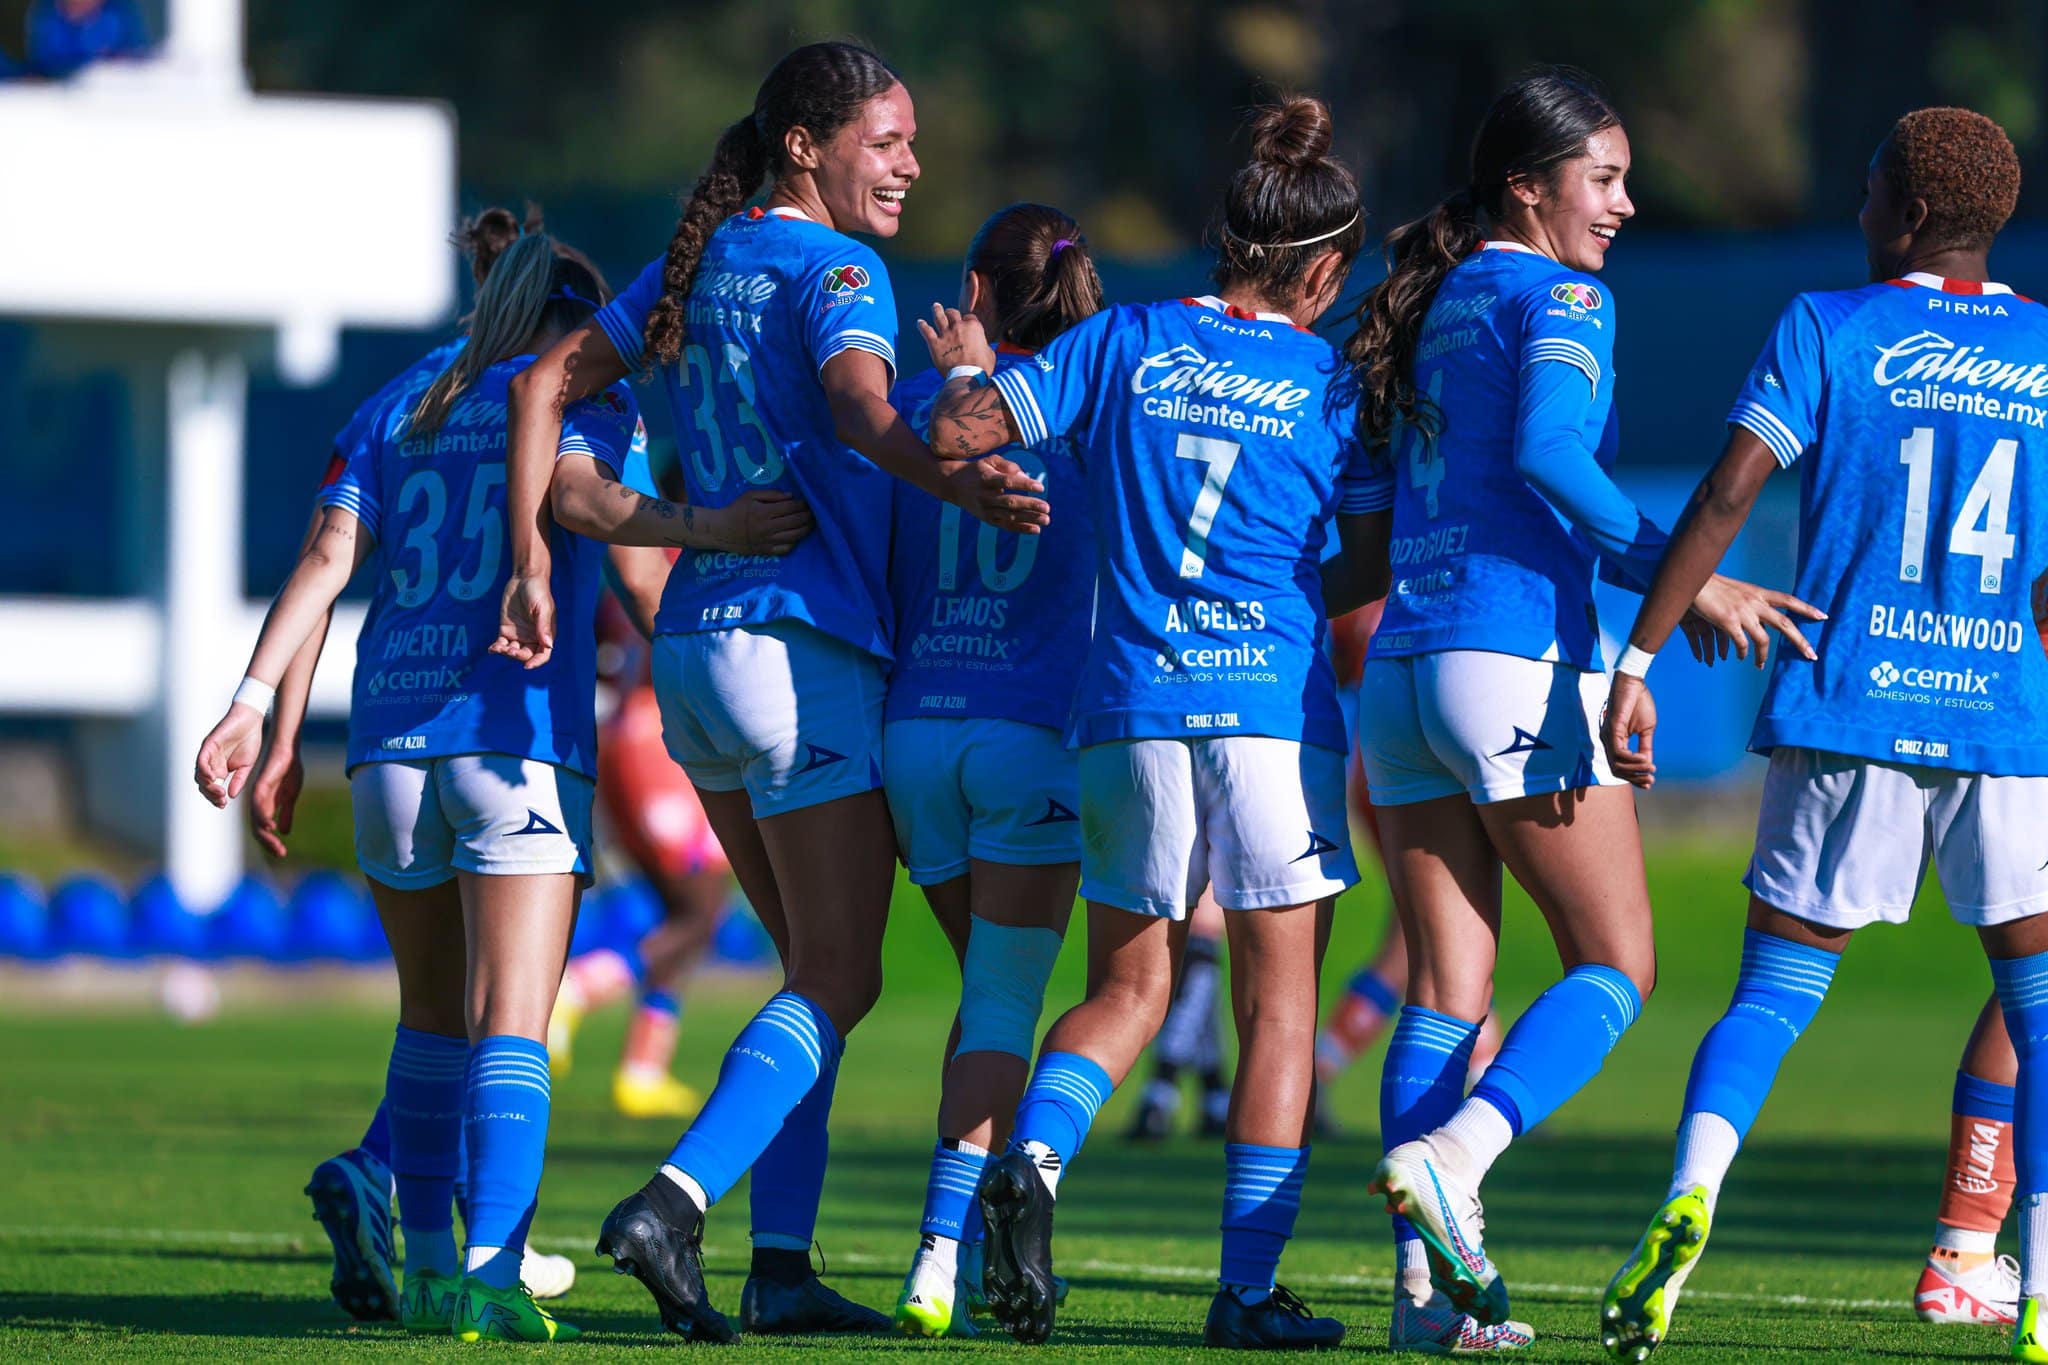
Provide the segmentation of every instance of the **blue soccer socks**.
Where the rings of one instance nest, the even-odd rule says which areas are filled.
[[[990,1157],[989,1151],[960,1140],[940,1139],[934,1148],[920,1232],[957,1241],[969,1240],[969,1212],[975,1203],[975,1192]]]
[[[1438,1128],[1454,1113],[1462,1101],[1471,1055],[1482,1025],[1410,1004],[1400,1009],[1383,1063],[1379,1106],[1383,1146],[1388,1150]],[[1394,1217],[1394,1237],[1398,1244],[1417,1237],[1405,1218]]]
[[[520,1282],[520,1262],[542,1175],[551,1104],[551,1084],[547,1050],[541,1042],[510,1035],[495,1035],[482,1039],[471,1052],[468,1074],[468,1114],[465,1127],[469,1168],[466,1272],[495,1288],[508,1288]]]
[[[813,1240],[824,1178],[829,1158],[829,1121],[839,1071],[835,1059],[791,1112],[755,1162],[749,1190],[752,1245],[808,1253]]]
[[[1501,1113],[1516,1136],[1539,1124],[1592,1079],[1624,1032],[1635,1022],[1642,1002],[1633,982],[1622,971],[1595,964],[1576,967],[1536,999],[1509,1030],[1502,1048],[1473,1091],[1474,1100],[1484,1100]]]
[[[1773,1083],[1782,1060],[1819,1011],[1840,960],[1839,954],[1750,929],[1746,930],[1739,977],[1729,1008],[1702,1041],[1691,1068],[1684,1105],[1685,1113],[1708,1112],[1724,1117],[1740,1139],[1746,1137]]]
[[[389,1062],[385,1100],[378,1112],[388,1131],[391,1167],[396,1185],[407,1272],[453,1275],[459,1268],[452,1224],[452,1202],[465,1109],[465,1081],[471,1049],[466,1039],[428,1033],[398,1026]]]
[[[1219,1282],[1248,1302],[1255,1302],[1272,1289],[1282,1251],[1293,1234],[1311,1149],[1230,1143],[1225,1146],[1226,1179],[1221,1226],[1222,1237]]]
[[[2048,1184],[2048,953],[2013,959],[1993,960],[1990,967],[2018,1064],[2013,1104],[2016,1190],[2022,1201],[2043,1193]],[[2048,1277],[2048,1266],[2029,1266],[2028,1274]]]
[[[721,1199],[782,1132],[786,1121],[813,1090],[822,1074],[835,1070],[844,1044],[823,1009],[789,991],[773,996],[735,1038],[722,1063],[718,1081],[701,1112],[671,1153],[664,1168],[686,1177],[704,1195],[703,1206]],[[830,1090],[816,1116],[816,1134],[821,1144]]]
[[[1041,1055],[1018,1109],[1009,1149],[1030,1154],[1050,1192],[1055,1194],[1063,1165],[1073,1160],[1080,1150],[1098,1110],[1115,1088],[1105,1070],[1092,1060],[1079,1054],[1054,1052]]]

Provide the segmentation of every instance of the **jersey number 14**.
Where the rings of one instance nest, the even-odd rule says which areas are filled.
[[[2001,592],[2005,563],[2016,554],[2016,536],[2007,530],[2018,442],[2010,437],[1996,441],[1970,489],[1950,531],[1947,548],[1951,554],[1977,557],[1980,561],[1978,583],[1980,593],[1993,594]],[[1917,584],[1924,579],[1934,454],[1934,430],[1917,426],[1901,443],[1899,461],[1908,468],[1908,487],[1898,576],[1904,581]]]

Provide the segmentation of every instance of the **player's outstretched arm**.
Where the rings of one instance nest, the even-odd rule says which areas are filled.
[[[785,556],[813,529],[814,521],[808,505],[792,494],[777,489],[750,490],[725,508],[702,508],[647,496],[611,477],[605,468],[588,455],[570,454],[559,459],[551,485],[550,504],[554,520],[564,528],[614,545],[685,547],[746,555]]]
[[[1043,485],[1006,459],[980,460],[933,453],[888,401],[889,364],[879,356],[861,349],[846,349],[826,362],[821,376],[839,438],[886,471],[1000,529],[1036,534],[1050,519],[1046,502],[1031,495],[1042,491]]]
[[[323,620],[374,542],[354,513],[332,506],[324,508],[321,526],[268,613],[245,676],[273,692],[318,623]],[[195,780],[203,795],[219,808],[241,792],[261,750],[264,710],[239,696],[202,743],[195,763]]]
[[[613,345],[596,324],[587,323],[575,329],[511,381],[508,398],[507,513],[512,569],[501,603],[500,636],[490,651],[520,660],[530,669],[545,663],[552,651],[554,606],[550,586],[551,561],[548,495],[559,447],[564,409],[571,403],[591,396],[631,373]]]

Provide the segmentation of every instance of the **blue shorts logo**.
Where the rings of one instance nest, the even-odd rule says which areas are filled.
[[[1308,833],[1310,843],[1306,851],[1291,861],[1298,862],[1339,850],[1339,845],[1310,829]]]
[[[1026,827],[1038,827],[1058,823],[1079,821],[1078,814],[1056,800],[1048,797],[1046,801],[1046,810],[1040,817],[1027,823]]]
[[[561,834],[561,830],[535,811],[529,808],[527,824],[524,828],[510,832],[508,838],[522,835]]]
[[[814,744],[806,743],[806,761],[802,767],[797,770],[797,775],[806,774],[833,763],[846,761],[846,755],[822,747]]]

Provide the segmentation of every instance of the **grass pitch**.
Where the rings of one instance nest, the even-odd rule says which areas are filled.
[[[483,1349],[353,1325],[325,1298],[327,1249],[298,1190],[314,1162],[352,1143],[378,1099],[389,1017],[347,1002],[231,1007],[208,1027],[180,1029],[149,1009],[37,1007],[0,987],[0,1141],[9,1197],[0,1218],[0,1358],[427,1358]],[[1662,1362],[2003,1357],[2001,1332],[1918,1324],[1908,1310],[1939,1187],[1954,1061],[1990,982],[1972,935],[1950,923],[1932,895],[1908,929],[1869,932],[1851,950],[1822,1016],[1793,1054],[1723,1199],[1711,1248],[1690,1284]],[[1740,948],[1742,844],[1691,844],[1650,835],[1664,981],[1637,1025],[1587,1092],[1504,1158],[1488,1183],[1488,1244],[1540,1338],[1528,1359],[1597,1360],[1597,1296],[1661,1196],[1690,1052],[1726,1001]],[[1111,1103],[1063,1188],[1056,1255],[1074,1290],[1048,1352],[1111,1360],[1216,1359],[1200,1347],[1200,1325],[1213,1284],[1223,1160],[1218,1146],[1189,1139],[1138,1149],[1119,1141],[1133,1086]],[[950,998],[951,964],[915,893],[904,886],[892,925],[885,1001],[846,1051],[819,1239],[835,1286],[886,1311],[914,1247]],[[605,1210],[644,1178],[675,1137],[668,1125],[618,1120],[607,1102],[621,1019],[616,1011],[586,1026],[574,1071],[556,1085],[550,1160],[535,1241],[578,1258],[581,1280],[557,1311],[587,1335],[548,1351],[575,1356],[691,1349],[662,1336],[640,1286],[608,1273],[589,1249]],[[1363,1187],[1379,1148],[1372,1121],[1379,1065],[1368,1057],[1335,1091],[1346,1135],[1317,1146],[1301,1220],[1281,1276],[1315,1307],[1351,1325],[1344,1350],[1384,1351],[1391,1287],[1385,1218]],[[680,1073],[708,1087],[724,1045],[772,983],[708,981],[689,1000]],[[1500,987],[1509,1015],[1556,976],[1556,958],[1534,912],[1520,900],[1510,912]],[[1025,1352],[993,1330],[976,1343],[747,1341],[735,1358],[900,1358],[908,1352]],[[707,1242],[714,1298],[734,1312],[746,1264],[744,1187],[713,1213]],[[1325,983],[1332,990],[1375,942],[1385,894],[1368,884],[1346,897]],[[1077,942],[1060,964],[1049,1011],[1074,1000],[1081,976]]]

